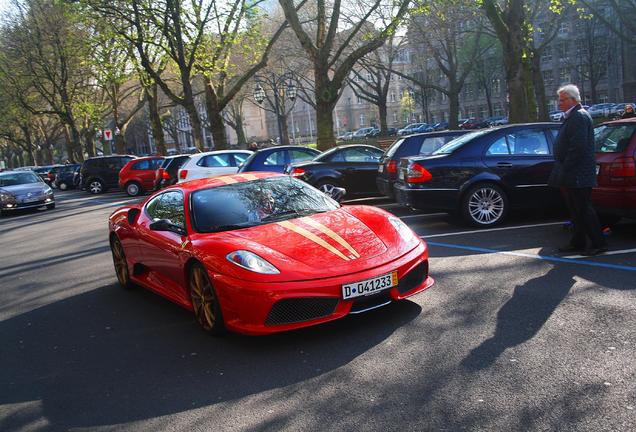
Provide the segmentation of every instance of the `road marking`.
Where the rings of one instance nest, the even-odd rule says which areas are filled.
[[[375,205],[376,207],[383,208],[401,207],[401,205],[397,203],[389,203],[385,204],[379,204]]]
[[[445,216],[449,214],[445,213],[430,213],[428,214],[409,215],[403,216],[399,216],[400,219],[421,218],[422,217],[441,216]]]
[[[565,221],[561,221],[559,222],[544,223],[538,224],[534,224],[515,226],[476,230],[455,232],[449,233],[440,234],[424,235],[420,237],[425,239],[439,237],[451,236],[468,234],[489,232],[506,230],[519,229],[547,226],[557,225],[561,225],[565,223]]]
[[[427,241],[427,245],[477,252],[491,254],[497,254],[511,256],[528,258],[551,262],[556,262],[581,265],[630,271],[636,271],[636,267],[599,262],[584,260],[580,260],[563,257],[557,257],[513,251],[502,251],[494,249],[452,244],[445,243],[431,242]]]
[[[627,249],[619,250],[609,251],[597,256],[612,255],[616,255],[636,252],[636,248],[631,248],[633,249]],[[589,258],[588,256],[582,255],[568,255],[563,257],[565,258],[573,259],[578,258]]]

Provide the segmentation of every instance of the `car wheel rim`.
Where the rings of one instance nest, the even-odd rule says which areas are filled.
[[[64,183],[60,183],[58,187],[59,187],[60,190],[65,190],[67,189],[67,185]]]
[[[324,184],[320,186],[320,190],[324,193],[330,196],[333,193],[335,186],[331,184]]]
[[[502,195],[496,190],[492,188],[482,188],[477,190],[472,194],[468,203],[470,216],[477,223],[486,225],[497,222],[503,214],[504,210],[504,200]]]
[[[124,252],[122,247],[119,241],[114,241],[112,247],[113,259],[117,277],[119,282],[122,286],[126,285],[128,281],[128,270]]]
[[[204,329],[209,330],[213,328],[217,319],[214,314],[215,300],[213,293],[211,284],[208,277],[204,274],[202,269],[196,266],[191,273],[191,297],[196,319]]]
[[[132,184],[128,186],[128,191],[129,195],[137,195],[139,192],[139,188],[137,185],[133,184]]]
[[[89,188],[90,186],[90,191],[93,193],[97,193],[101,192],[102,188],[101,183],[97,182],[91,182]]]

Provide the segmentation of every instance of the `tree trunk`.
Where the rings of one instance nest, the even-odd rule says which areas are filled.
[[[378,100],[378,109],[380,121],[380,136],[388,136],[387,114],[388,108],[387,110],[386,100]]]
[[[448,128],[452,130],[458,128],[459,106],[459,92],[452,88],[451,88],[448,95],[449,99],[449,121],[448,119],[449,126]]]
[[[335,146],[336,142],[333,132],[333,117],[332,113],[335,105],[335,103],[325,101],[321,99],[317,99],[316,119],[317,145],[318,150],[324,151]]]
[[[237,145],[241,148],[245,147],[247,143],[247,139],[245,134],[245,130],[243,126],[243,121],[242,114],[240,114],[235,117],[236,123],[236,127],[234,128],[237,136]]]
[[[148,102],[148,109],[152,132],[157,154],[164,156],[167,154],[167,150],[163,130],[161,119],[159,112],[158,99],[158,86],[155,84],[148,88],[144,88],[146,99]]]
[[[93,138],[94,134],[91,130],[86,130],[83,135],[84,135],[84,140],[85,144],[84,145],[89,158],[95,156],[95,147]]]
[[[281,145],[290,145],[289,132],[287,121],[287,115],[281,114],[279,119],[281,127],[282,140]]]
[[[185,105],[184,107],[189,117],[192,135],[194,142],[196,148],[201,152],[205,151],[205,147],[202,130],[202,126],[198,112],[194,102]]]
[[[548,102],[545,93],[545,86],[540,66],[540,53],[534,52],[532,56],[531,63],[532,81],[534,85],[534,91],[536,99],[538,111],[537,119],[540,121],[549,121]]]
[[[116,130],[119,129],[119,133],[115,133],[115,131],[113,131],[114,136],[116,153],[121,154],[126,154],[127,152],[125,137],[123,131],[122,133],[122,128],[118,127],[120,126],[116,124]]]
[[[81,142],[81,137],[80,133],[72,119],[68,121],[68,126],[70,130],[71,145],[72,150],[71,151],[71,156],[75,161],[80,162],[84,160],[82,147]]]
[[[225,132],[225,124],[218,101],[218,97],[215,92],[209,77],[204,77],[205,85],[205,103],[212,136],[215,150],[224,150],[228,148],[228,144]]]

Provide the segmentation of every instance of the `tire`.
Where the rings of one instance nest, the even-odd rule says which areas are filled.
[[[206,270],[201,264],[197,263],[191,266],[189,277],[189,287],[195,319],[199,325],[205,332],[215,335],[219,335],[225,332],[225,328],[221,310],[216,293],[213,287]]]
[[[113,238],[110,245],[117,278],[119,283],[121,287],[127,290],[134,288],[134,284],[131,282],[129,272],[128,265],[126,260],[125,253],[123,247],[120,242],[117,238]]]
[[[55,209],[56,205],[57,204],[54,203],[46,205],[47,209],[50,210]]]
[[[481,183],[470,188],[463,197],[461,205],[461,213],[464,220],[472,226],[481,227],[489,227],[499,225],[505,218],[508,211],[508,199],[504,191],[497,185],[490,183]]]
[[[104,183],[101,179],[97,178],[91,178],[86,184],[86,189],[89,193],[94,194],[100,194],[104,192],[105,192],[105,187]]]
[[[67,183],[63,182],[62,182],[58,184],[58,188],[63,191],[67,190],[68,188],[68,187]]]
[[[323,179],[318,182],[315,187],[320,190],[329,196],[331,196],[332,189],[337,187],[341,187],[339,183],[335,180],[331,179]]]
[[[139,196],[143,191],[141,185],[138,183],[133,181],[128,183],[125,186],[125,191],[127,195],[132,197]]]

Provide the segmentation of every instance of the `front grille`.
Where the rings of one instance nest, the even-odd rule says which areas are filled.
[[[319,318],[329,316],[334,312],[339,300],[338,298],[322,297],[309,297],[305,298],[290,298],[280,300],[274,304],[265,321],[265,325],[274,325],[295,323]]]
[[[402,294],[407,292],[413,289],[422,283],[428,275],[428,261],[424,261],[418,265],[414,268],[400,280],[397,289]]]

